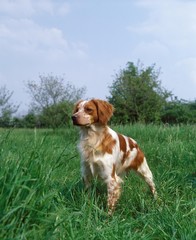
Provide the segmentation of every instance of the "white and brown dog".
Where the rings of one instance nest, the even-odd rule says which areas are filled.
[[[79,146],[82,158],[81,159],[81,166],[82,176],[86,186],[89,188],[92,177],[97,177],[103,180],[107,185],[108,195],[108,199],[107,201],[110,215],[112,213],[115,207],[116,203],[120,196],[122,180],[120,176],[132,169],[141,175],[149,186],[152,193],[156,197],[156,192],[152,174],[149,168],[145,157],[135,140],[118,133],[109,128],[107,124],[113,113],[114,108],[109,102],[97,99],[93,99],[88,101],[82,100],[77,102],[72,116],[73,124],[79,126],[81,135]]]

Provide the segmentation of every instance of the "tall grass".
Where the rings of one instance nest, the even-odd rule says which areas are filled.
[[[196,170],[196,126],[150,126],[138,125],[115,126],[115,130],[135,138],[145,153],[154,176],[159,197],[157,201],[153,200],[144,182],[133,173],[126,177],[123,187],[123,192],[116,210],[113,216],[109,217],[106,212],[106,189],[104,185],[96,181],[89,194],[84,191],[80,178],[80,170],[79,155],[76,148],[78,136],[76,128],[60,130],[56,132],[48,130],[0,130],[0,239],[104,239],[158,239],[184,239],[188,240],[196,239],[196,208],[195,204]]]

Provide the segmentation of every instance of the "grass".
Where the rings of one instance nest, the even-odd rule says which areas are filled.
[[[89,194],[84,191],[80,178],[80,170],[79,155],[76,148],[78,136],[76,128],[59,130],[55,132],[48,130],[24,130],[16,129],[10,130],[0,129],[0,239],[37,239],[78,239],[102,239],[122,239],[169,240],[176,239],[191,240],[196,239],[196,196],[195,192],[196,184],[196,126],[156,126],[152,125],[146,126],[137,124],[128,126],[117,126],[113,128],[123,134],[129,135],[136,139],[146,155],[151,169],[154,175],[159,197],[157,201],[153,200],[146,185],[139,177],[132,173],[126,178],[123,187],[123,192],[114,215],[110,218],[106,212],[106,187],[96,181]]]

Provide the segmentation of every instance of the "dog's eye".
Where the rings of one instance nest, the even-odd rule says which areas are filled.
[[[89,114],[90,113],[94,110],[92,108],[88,108],[87,106],[86,110]]]

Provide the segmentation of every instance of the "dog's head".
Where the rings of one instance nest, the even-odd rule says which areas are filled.
[[[106,125],[113,113],[114,109],[112,105],[108,102],[103,100],[97,99],[91,99],[93,100],[84,101],[86,100],[81,100],[78,102],[76,104],[73,112],[72,119],[74,125],[83,126],[89,126],[92,124],[97,124]]]

